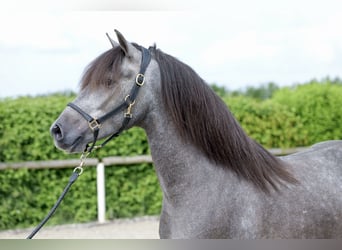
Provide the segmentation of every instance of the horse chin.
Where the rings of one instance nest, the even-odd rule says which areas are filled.
[[[67,143],[63,142],[55,141],[55,146],[59,149],[67,153],[82,153],[86,147],[86,144],[88,144],[84,142],[84,138],[82,136],[78,136],[72,143]]]

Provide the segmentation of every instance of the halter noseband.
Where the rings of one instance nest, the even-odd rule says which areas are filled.
[[[125,129],[132,117],[131,109],[135,103],[136,98],[140,89],[145,83],[145,78],[144,74],[151,60],[151,55],[149,50],[143,47],[140,47],[142,53],[142,57],[141,61],[140,70],[135,79],[135,83],[132,88],[129,94],[127,95],[122,103],[112,110],[99,118],[94,118],[73,103],[66,104],[83,116],[88,123],[89,128],[93,131],[93,142],[91,146],[87,145],[84,152],[89,153],[95,148],[100,148],[107,144],[110,140],[118,136]],[[98,136],[100,128],[102,123],[123,110],[126,109],[126,111],[124,114],[124,119],[120,128],[103,142],[101,145],[95,146]]]

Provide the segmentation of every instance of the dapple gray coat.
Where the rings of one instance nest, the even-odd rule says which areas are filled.
[[[224,104],[195,72],[187,65],[153,47],[150,51],[152,58],[145,75],[146,81],[140,92],[132,109],[133,117],[128,127],[139,126],[146,131],[156,171],[163,194],[163,202],[160,220],[160,238],[226,238],[249,239],[272,238],[342,238],[342,141],[332,141],[320,143],[303,152],[280,158],[276,158],[247,136]],[[113,48],[101,55],[90,64],[82,79],[80,92],[74,103],[94,117],[100,117],[122,102],[134,83],[141,61],[141,53],[138,45],[129,43],[117,30],[118,43],[111,40]],[[68,152],[82,152],[87,144],[93,140],[92,133],[84,119],[68,106],[51,127],[56,146]],[[122,124],[123,115],[116,115],[101,125],[99,137],[104,138],[118,129]]]

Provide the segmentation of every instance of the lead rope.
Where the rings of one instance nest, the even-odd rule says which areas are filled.
[[[85,152],[81,155],[80,159],[80,163],[79,166],[75,167],[72,174],[69,179],[69,181],[62,193],[56,202],[47,215],[40,223],[31,233],[26,239],[32,239],[40,230],[47,222],[52,216],[55,212],[58,207],[73,184],[83,172],[83,167],[86,159],[90,153],[91,152]]]
[[[40,229],[44,226],[54,213],[58,207],[73,184],[83,172],[83,167],[85,160],[88,156],[93,150],[101,148],[107,144],[110,140],[116,137],[125,129],[132,117],[131,110],[135,103],[136,98],[139,90],[144,84],[145,78],[144,74],[151,60],[151,56],[149,51],[141,46],[142,54],[142,60],[140,70],[135,79],[135,84],[132,89],[129,95],[126,96],[123,103],[119,106],[110,112],[103,116],[98,119],[95,119],[85,112],[75,104],[71,103],[67,105],[75,110],[85,118],[88,122],[89,127],[93,132],[94,139],[91,145],[87,145],[83,153],[80,158],[80,164],[74,170],[70,178],[68,183],[60,196],[45,218],[41,222],[32,232],[26,239],[32,239]],[[117,132],[113,134],[108,138],[100,145],[96,145],[97,140],[101,123],[106,120],[113,115],[125,108],[128,108],[124,114],[124,120],[121,126]]]

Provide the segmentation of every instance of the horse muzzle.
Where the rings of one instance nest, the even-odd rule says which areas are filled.
[[[76,153],[83,152],[83,150],[86,144],[86,142],[84,142],[84,136],[80,135],[71,135],[66,133],[66,131],[60,123],[55,122],[51,127],[50,129],[50,133],[54,140],[54,143],[56,147],[60,149],[69,153]]]

